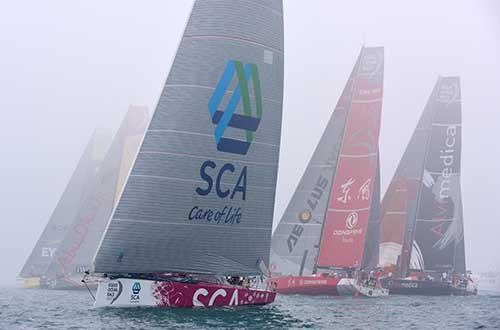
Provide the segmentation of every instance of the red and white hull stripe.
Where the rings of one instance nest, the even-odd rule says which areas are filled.
[[[344,278],[338,278],[315,276],[288,276],[284,277],[277,277],[270,279],[275,285],[276,291],[281,294],[292,294],[315,295],[348,296],[354,296],[359,294],[356,284],[358,282],[354,279]]]
[[[113,280],[105,279],[99,281],[94,307],[130,307],[143,306],[173,308],[214,307],[249,305],[262,305],[271,303],[275,300],[276,293],[272,291],[255,289],[249,289],[235,286],[210,283],[188,283],[122,278]]]

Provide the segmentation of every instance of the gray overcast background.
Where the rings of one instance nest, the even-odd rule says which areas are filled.
[[[382,187],[385,191],[438,75],[460,75],[462,79],[463,133],[462,179],[468,267],[474,271],[500,268],[500,172],[500,0],[403,1],[375,1],[285,0],[285,39],[286,53],[284,114],[281,157],[275,217],[276,225],[329,118],[364,41],[367,46],[385,46],[385,90],[381,139]],[[131,1],[127,0],[35,1],[3,1],[0,5],[0,229],[0,283],[12,283],[51,214],[95,126],[116,128],[130,104],[143,104],[153,108],[164,82],[192,5],[192,0]]]

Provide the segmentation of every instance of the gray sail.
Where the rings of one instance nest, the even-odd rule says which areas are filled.
[[[94,260],[94,272],[99,273],[150,273],[170,271],[188,273],[233,274],[262,274],[260,264],[268,262],[278,164],[281,128],[283,81],[283,13],[281,0],[197,0],[194,5],[177,53],[137,158]]]
[[[442,77],[438,80],[436,93],[432,98],[433,117],[422,179],[415,229],[414,240],[415,252],[419,254],[418,259],[423,261],[422,269],[429,271],[455,271],[455,258],[456,246],[461,244],[463,240],[463,229],[460,182],[461,148],[461,105],[460,82],[458,77]]]
[[[46,271],[62,241],[76,214],[81,206],[85,196],[93,187],[98,168],[100,166],[111,141],[111,131],[99,129],[95,130],[80,159],[77,166],[48,222],[20,273],[19,276],[23,278],[42,276]]]
[[[97,174],[95,185],[92,190],[88,193],[78,209],[76,216],[72,218],[72,223],[63,240],[45,275],[51,282],[51,286],[58,288],[71,287],[81,285],[80,280],[84,272],[90,269],[91,262],[112,212],[115,202],[121,167],[123,160],[123,155],[128,152],[127,147],[130,140],[143,135],[148,121],[148,111],[146,107],[131,106],[118,130]],[[135,154],[139,146],[135,145]]]
[[[373,188],[372,199],[370,209],[370,214],[368,222],[364,251],[362,268],[367,269],[372,269],[377,268],[379,260],[379,250],[380,228],[380,204],[381,200],[380,177],[380,156],[378,156],[375,181]]]
[[[276,275],[309,275],[315,272],[318,249],[329,198],[329,194],[335,173],[347,116],[351,102],[354,79],[359,61],[359,57],[339,99],[339,100],[308,165],[272,237],[271,252],[271,271]]]

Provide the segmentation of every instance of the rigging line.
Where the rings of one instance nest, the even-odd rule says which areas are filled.
[[[88,271],[87,271],[81,281],[83,284],[84,282],[84,284],[92,298],[93,298],[94,301],[96,301],[96,299],[88,285],[87,286],[86,280],[88,273]]]

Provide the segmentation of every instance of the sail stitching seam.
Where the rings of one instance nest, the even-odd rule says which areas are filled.
[[[214,38],[231,40],[235,40],[255,45],[270,49],[281,54],[285,53],[283,51],[271,46],[266,45],[258,42],[243,38],[233,36],[211,35],[187,35],[182,39],[193,39]]]

